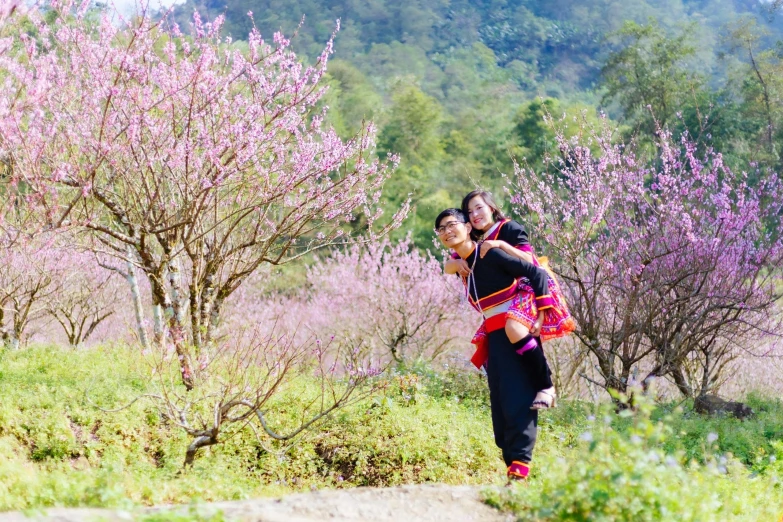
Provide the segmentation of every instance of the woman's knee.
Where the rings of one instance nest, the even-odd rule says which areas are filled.
[[[529,335],[529,329],[524,325],[518,321],[510,319],[506,320],[505,329],[506,334],[509,340],[512,344],[517,342]]]

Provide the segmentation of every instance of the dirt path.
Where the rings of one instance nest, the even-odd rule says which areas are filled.
[[[326,490],[274,498],[205,504],[196,511],[203,516],[222,511],[225,520],[255,522],[321,522],[330,520],[352,522],[366,521],[389,522],[393,521],[414,522],[503,522],[514,520],[480,502],[480,488],[472,486],[416,485],[391,488],[363,488],[340,490]],[[0,514],[0,522],[20,522],[34,520],[53,522],[71,522],[88,520],[115,521],[126,521],[144,517],[157,511],[173,509],[181,513],[188,513],[188,508],[153,508],[141,510],[134,515],[128,512],[94,509],[71,509],[57,508],[36,514],[8,513]]]

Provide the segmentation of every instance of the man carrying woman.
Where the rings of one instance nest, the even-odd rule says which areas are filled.
[[[491,413],[495,442],[502,450],[509,480],[525,479],[528,475],[537,433],[538,411],[531,408],[538,390],[530,376],[549,372],[540,347],[536,350],[524,349],[530,340],[528,335],[513,344],[505,330],[508,305],[518,295],[518,279],[525,278],[535,295],[536,310],[540,315],[554,304],[548,293],[548,274],[544,269],[506,252],[500,248],[492,248],[481,256],[476,241],[470,237],[472,227],[460,209],[445,209],[436,219],[435,230],[442,244],[453,251],[467,264],[466,288],[471,304],[484,315],[485,349],[486,357],[481,363],[486,369],[489,384]],[[544,317],[536,317],[542,323]]]

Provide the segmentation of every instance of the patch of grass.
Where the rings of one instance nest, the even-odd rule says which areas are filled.
[[[178,509],[170,509],[135,515],[134,518],[137,522],[225,522],[226,520],[222,511],[213,512],[208,512],[195,506],[191,506],[185,511]]]
[[[756,414],[743,420],[738,419],[731,415],[723,415],[709,416],[696,413],[689,402],[679,407],[674,404],[659,405],[651,416],[656,420],[671,416],[674,435],[665,442],[665,449],[670,453],[682,451],[688,459],[694,459],[702,463],[715,451],[725,454],[729,454],[747,466],[760,471],[768,464],[770,456],[782,457],[775,448],[776,443],[783,441],[783,402],[778,398],[766,398],[753,394],[745,400],[753,409]],[[714,443],[707,443],[707,438],[716,439]]]
[[[417,482],[486,483],[501,473],[502,465],[492,439],[488,410],[448,393],[429,396],[424,378],[411,374],[391,376],[384,393],[338,412],[334,418],[292,446],[255,435],[248,429],[214,447],[203,449],[192,468],[181,470],[188,439],[179,429],[164,422],[154,407],[143,399],[116,413],[105,413],[94,407],[117,408],[148,391],[149,373],[137,351],[119,346],[76,351],[52,346],[40,346],[0,355],[0,511],[61,506],[129,507],[139,505],[240,499],[327,487],[350,487],[362,485],[392,485]],[[279,398],[269,419],[276,427],[295,423],[300,401],[313,384],[303,381]]]
[[[134,506],[244,499],[326,487],[387,486],[410,483],[503,484],[504,468],[492,436],[486,381],[479,373],[455,363],[437,371],[423,364],[388,374],[383,392],[344,410],[291,446],[247,429],[201,452],[192,468],[181,470],[188,439],[179,429],[164,421],[152,404],[143,399],[116,413],[105,413],[94,407],[116,408],[149,391],[149,371],[138,352],[118,345],[78,351],[52,346],[39,346],[16,352],[0,352],[0,511],[65,506],[88,506],[130,509]],[[655,442],[660,458],[674,457],[683,470],[671,474],[652,464],[644,471],[657,484],[671,479],[677,485],[686,479],[744,501],[771,504],[757,484],[783,474],[783,408],[780,401],[750,397],[757,417],[740,422],[732,418],[706,418],[665,404],[650,409],[649,425],[666,420],[668,435]],[[611,452],[591,454],[582,434],[611,428],[613,444],[626,444],[639,429],[634,419],[615,415],[600,405],[564,400],[556,410],[542,412],[530,495],[560,494],[553,502],[588,493],[611,498],[618,484],[601,474],[628,479],[634,452],[602,467],[590,465],[602,454],[608,460]],[[277,398],[267,420],[279,429],[295,425],[302,402],[313,393],[313,383],[302,379]],[[534,508],[532,497],[507,494],[496,499],[496,504],[512,510]],[[650,503],[659,494],[636,483],[618,491],[619,499],[648,495]],[[701,471],[691,472],[691,460],[699,463]],[[670,491],[664,488],[659,495],[664,504]],[[729,476],[715,471],[721,467],[731,470]],[[180,512],[149,516],[178,517]],[[742,490],[739,494],[729,493],[732,485]]]
[[[640,398],[637,403],[638,411],[625,410],[617,414],[610,405],[603,406],[587,419],[587,425],[574,446],[563,448],[560,455],[544,452],[527,487],[486,491],[486,501],[495,507],[515,513],[520,521],[636,522],[665,520],[714,522],[728,520],[740,522],[778,521],[783,513],[783,475],[778,468],[768,468],[764,474],[755,474],[733,457],[717,452],[717,445],[709,445],[703,452],[704,464],[693,461],[683,451],[667,452],[667,442],[675,438],[681,419],[676,416],[661,416],[654,406]]]

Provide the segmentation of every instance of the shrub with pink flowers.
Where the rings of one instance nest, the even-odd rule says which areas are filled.
[[[380,160],[375,152],[375,128],[369,123],[353,138],[344,141],[324,122],[326,113],[317,105],[325,89],[320,83],[333,48],[331,38],[313,65],[306,68],[290,48],[290,42],[280,33],[269,43],[254,29],[243,46],[221,36],[222,17],[206,22],[195,13],[189,37],[165,16],[157,21],[143,15],[118,28],[107,12],[94,22],[88,12],[91,3],[62,0],[48,5],[57,16],[46,17],[36,10],[29,16],[35,35],[22,31],[11,36],[11,48],[0,57],[4,95],[0,96],[0,143],[11,158],[10,186],[25,188],[29,202],[42,209],[49,227],[69,225],[89,233],[109,252],[124,260],[130,258],[149,281],[153,303],[161,312],[154,317],[155,342],[162,343],[166,334],[178,352],[184,384],[189,387],[194,355],[209,345],[225,301],[259,266],[284,264],[323,246],[341,243],[360,214],[370,228],[380,215],[379,199],[383,185],[395,166],[396,157]],[[396,227],[407,211],[405,204],[385,225]]]
[[[430,254],[417,251],[408,239],[394,243],[388,240],[357,244],[344,251],[336,250],[329,256],[317,258],[308,270],[299,290],[293,293],[256,294],[242,293],[231,305],[230,321],[236,329],[236,323],[265,321],[269,324],[285,325],[288,330],[298,330],[301,335],[316,335],[326,338],[332,337],[359,347],[369,355],[381,361],[410,364],[423,360],[430,361],[454,350],[465,351],[470,345],[470,336],[481,318],[466,305],[463,288],[457,277],[443,275],[440,261]]]
[[[669,377],[686,397],[717,391],[728,367],[742,352],[761,356],[770,351],[761,348],[764,338],[779,331],[783,257],[783,182],[772,172],[734,173],[725,165],[719,152],[709,150],[700,156],[687,134],[678,141],[661,131],[656,156],[647,163],[634,155],[634,147],[616,143],[608,129],[586,132],[569,140],[559,138],[559,156],[549,159],[549,171],[537,174],[518,166],[510,190],[516,211],[528,217],[534,243],[552,258],[578,326],[576,334],[597,367],[600,386],[623,391],[634,382],[644,382],[651,377]],[[601,151],[594,155],[589,146]]]

